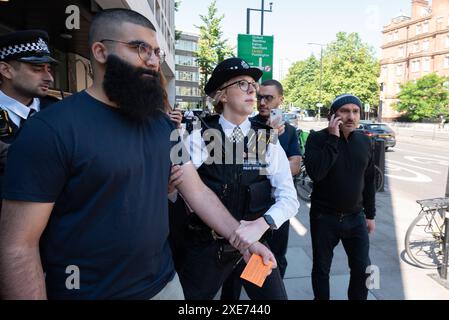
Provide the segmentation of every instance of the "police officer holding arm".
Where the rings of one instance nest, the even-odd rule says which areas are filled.
[[[241,254],[232,247],[238,247],[240,240],[254,242],[260,239],[265,240],[270,236],[271,230],[277,229],[285,222],[296,214],[299,207],[287,158],[280,144],[271,134],[271,127],[257,122],[252,122],[248,117],[252,112],[256,102],[257,81],[261,78],[262,72],[256,68],[252,68],[240,58],[231,58],[224,61],[217,66],[205,88],[206,94],[213,98],[217,115],[206,118],[202,121],[202,128],[195,130],[185,141],[185,145],[188,150],[202,180],[219,198],[234,217],[241,222],[241,226],[231,244],[204,224],[194,212],[189,216],[182,263],[179,272],[186,299],[213,299],[225,280],[230,275],[234,268],[241,273],[245,265],[241,258]],[[245,281],[243,285],[251,299],[287,299],[287,294],[278,269],[274,269],[262,288]]]

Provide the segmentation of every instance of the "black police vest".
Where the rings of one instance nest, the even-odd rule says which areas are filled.
[[[226,164],[226,152],[229,152],[228,148],[222,151],[222,163],[214,163],[206,162],[197,170],[203,182],[214,192],[224,205],[228,209],[235,219],[251,221],[263,216],[266,212],[275,202],[271,195],[272,188],[271,184],[266,175],[260,175],[260,168],[266,166],[266,162],[262,161],[261,157],[265,157],[266,152],[270,141],[270,131],[272,128],[260,123],[251,121],[252,138],[245,137],[243,148],[237,148],[237,144],[229,141],[226,146],[233,146],[233,159],[232,163]],[[203,140],[207,135],[207,129],[214,129],[220,132],[223,144],[227,138],[219,122],[219,116],[210,116],[202,120],[202,128]],[[250,157],[251,151],[249,148],[255,148],[260,141],[264,141],[262,147],[264,152],[256,158]],[[237,164],[237,149],[244,150],[244,155],[240,155],[240,160]],[[213,151],[209,157],[214,157]],[[248,143],[251,138],[252,142]]]

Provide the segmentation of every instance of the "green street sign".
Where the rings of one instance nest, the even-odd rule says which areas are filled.
[[[264,73],[261,81],[269,80],[273,79],[273,60],[274,36],[262,36],[256,35],[238,34],[238,57],[246,61],[252,67],[256,67],[261,69]]]

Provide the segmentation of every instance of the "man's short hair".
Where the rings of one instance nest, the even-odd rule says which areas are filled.
[[[282,96],[284,95],[284,90],[282,85],[279,81],[275,80],[266,80],[260,85],[265,86],[275,86],[277,89],[278,93]]]
[[[88,44],[90,48],[94,43],[106,39],[111,39],[116,40],[115,37],[121,33],[121,25],[126,22],[145,27],[154,31],[156,30],[153,24],[143,15],[134,11],[127,9],[107,9],[96,14],[93,19],[90,27]]]

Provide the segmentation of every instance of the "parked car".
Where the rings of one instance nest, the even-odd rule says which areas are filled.
[[[284,113],[283,115],[284,121],[295,127],[295,128],[298,127],[298,115],[295,113]]]
[[[366,121],[361,121],[358,130],[360,131],[369,137],[376,139],[381,139],[385,140],[385,145],[387,149],[391,147],[395,147],[396,141],[395,133],[387,124],[383,123],[378,123]]]

